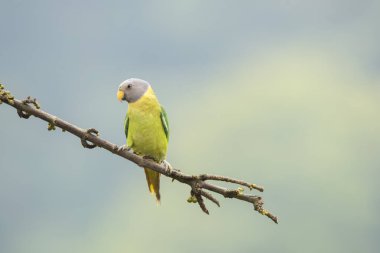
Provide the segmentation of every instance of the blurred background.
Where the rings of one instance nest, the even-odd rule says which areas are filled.
[[[0,105],[0,252],[8,253],[29,252],[356,252],[378,252],[380,231],[378,183],[380,160],[380,1],[304,1],[298,0],[260,1],[10,1],[0,0],[0,80],[19,100],[29,95],[37,97],[43,109],[83,128],[94,127],[100,131],[102,137],[118,144],[125,144],[123,122],[128,104],[118,102],[115,95],[118,85],[127,78],[137,77],[150,81],[170,117],[171,133],[168,160],[176,167],[187,173],[212,173],[241,178],[264,186],[265,207],[279,216],[279,225],[253,211],[253,207],[245,202],[220,198],[222,208],[209,204],[210,216],[203,214],[197,205],[186,203],[190,188],[163,177],[161,183],[162,205],[157,207],[153,197],[149,195],[143,171],[132,163],[99,149],[83,149],[78,139],[60,131],[48,132],[46,123],[34,118],[23,120],[7,105]]]

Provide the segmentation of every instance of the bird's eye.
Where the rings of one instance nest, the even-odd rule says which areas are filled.
[[[132,86],[132,84],[128,84],[127,87],[127,88],[131,88]]]

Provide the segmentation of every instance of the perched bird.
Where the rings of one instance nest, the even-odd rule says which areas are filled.
[[[135,153],[163,164],[171,168],[170,164],[165,161],[167,151],[169,135],[169,127],[167,115],[164,109],[160,104],[152,88],[149,83],[143,80],[135,78],[125,80],[120,85],[117,92],[117,97],[119,101],[124,100],[128,102],[128,110],[125,119],[124,129],[127,141],[123,149],[131,150]],[[148,168],[144,168],[148,185],[149,191],[156,196],[157,202],[160,203],[160,174]]]

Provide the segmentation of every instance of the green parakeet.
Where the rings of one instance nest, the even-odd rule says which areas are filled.
[[[128,102],[128,109],[125,121],[125,131],[127,148],[132,149],[134,153],[150,158],[159,163],[165,162],[168,144],[169,134],[169,127],[167,115],[164,109],[160,104],[152,88],[149,83],[143,80],[135,78],[131,78],[121,83],[118,89],[117,97],[120,101],[124,100]],[[144,168],[148,185],[149,191],[156,196],[157,202],[160,202],[160,174],[148,168]]]

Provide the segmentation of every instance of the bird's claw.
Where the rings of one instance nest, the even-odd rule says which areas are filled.
[[[141,158],[146,159],[151,161],[156,162],[156,161],[153,157],[148,155],[141,156],[143,157]]]
[[[174,172],[172,171],[180,172],[180,170],[176,169],[174,169],[168,161],[165,160],[161,162],[161,165],[164,166],[168,174],[170,175]],[[175,179],[173,177],[172,181],[173,183]]]
[[[123,145],[118,148],[118,152],[125,151],[123,150],[132,151],[133,152],[132,148],[126,145]]]
[[[173,167],[171,165],[168,161],[165,160],[161,162],[161,165],[165,167],[165,168],[169,173],[170,175],[173,170]]]

